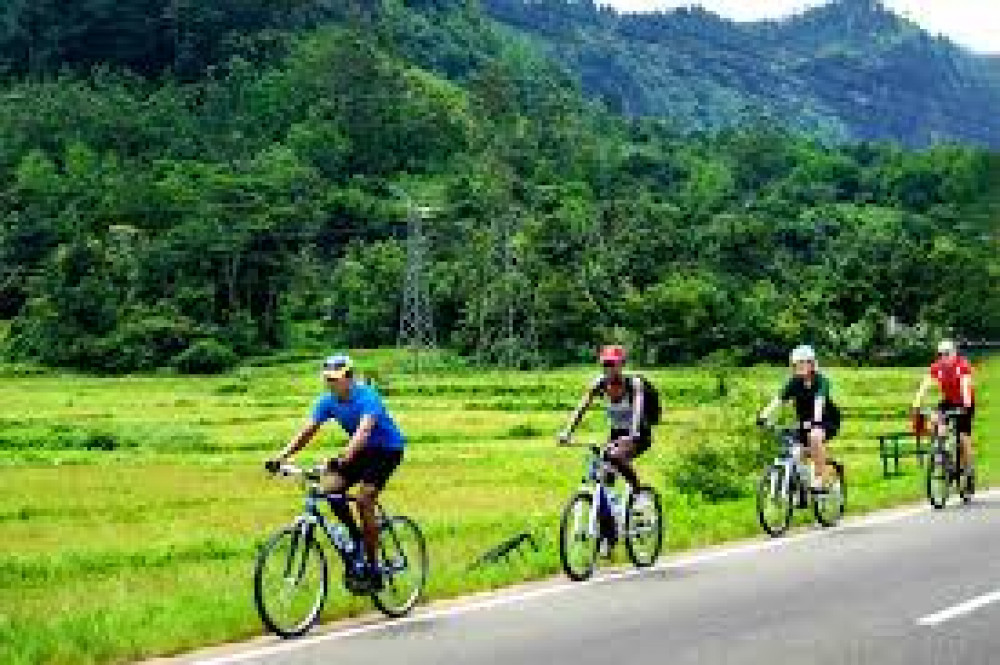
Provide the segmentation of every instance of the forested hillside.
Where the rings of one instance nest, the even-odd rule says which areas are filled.
[[[745,359],[782,356],[788,345],[807,340],[845,358],[907,359],[944,330],[975,339],[1000,335],[996,201],[1000,164],[995,156],[971,147],[943,146],[919,152],[877,143],[827,144],[760,118],[742,129],[692,135],[666,120],[629,118],[586,98],[570,76],[533,43],[486,18],[474,5],[438,3],[355,5],[328,0],[275,2],[190,3],[162,0],[83,0],[75,4],[14,2],[0,8],[0,60],[7,63],[0,96],[0,325],[0,342],[7,359],[119,373],[171,365],[185,371],[212,371],[244,357],[291,347],[375,346],[395,343],[405,254],[406,206],[399,190],[437,211],[426,223],[430,237],[428,275],[439,342],[479,357],[521,363],[587,358],[598,340],[620,339],[651,363],[691,361],[723,349]]]
[[[525,33],[581,77],[586,91],[629,115],[659,115],[670,119],[680,128],[714,129],[741,124],[761,115],[833,140],[896,140],[915,147],[950,140],[1000,148],[1000,69],[985,56],[975,55],[942,38],[935,37],[886,9],[878,0],[836,0],[786,20],[738,24],[699,8],[648,14],[619,14],[586,0],[484,0],[492,15]]]

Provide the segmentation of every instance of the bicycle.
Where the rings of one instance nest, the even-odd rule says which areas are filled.
[[[843,465],[832,459],[827,459],[828,475],[834,478],[828,485],[825,492],[819,493],[812,492],[807,466],[804,462],[804,447],[801,438],[805,430],[777,428],[761,425],[764,430],[770,434],[781,444],[782,452],[764,471],[757,487],[756,500],[759,521],[764,531],[772,537],[778,537],[784,534],[790,526],[794,507],[807,508],[811,502],[816,520],[823,527],[834,527],[843,516],[846,496]]]
[[[623,497],[621,492],[612,488],[617,473],[598,445],[590,444],[582,487],[571,496],[563,511],[560,523],[560,561],[568,577],[575,581],[585,580],[592,575],[595,567],[599,542],[603,538],[615,540],[622,534],[630,561],[639,569],[654,565],[662,549],[663,533],[663,519],[660,497],[652,487],[643,486],[634,494],[627,486]],[[613,533],[602,533],[600,515],[602,509],[610,512],[613,519]]]
[[[942,434],[941,421],[933,428],[926,479],[926,490],[928,499],[933,508],[939,510],[944,508],[948,500],[952,483],[956,487],[963,503],[970,503],[975,490],[973,475],[961,465],[959,452],[960,448],[960,436],[954,419],[965,412],[961,409],[938,410],[934,409],[924,409],[919,412],[926,418],[937,411],[939,419],[945,420],[948,431]]]
[[[308,632],[319,619],[327,597],[329,587],[327,558],[316,531],[324,533],[345,566],[344,585],[354,595],[368,595],[379,610],[389,617],[401,617],[409,613],[421,596],[426,582],[428,563],[424,538],[417,524],[407,516],[386,514],[379,504],[377,510],[379,529],[379,561],[376,569],[382,580],[382,589],[376,590],[353,575],[353,566],[362,544],[353,542],[343,524],[328,520],[318,509],[322,501],[356,501],[355,497],[342,493],[327,494],[319,487],[323,466],[306,470],[287,464],[281,465],[276,474],[300,480],[305,488],[304,510],[293,522],[274,533],[259,550],[254,575],[255,604],[265,627],[284,638],[298,637]]]

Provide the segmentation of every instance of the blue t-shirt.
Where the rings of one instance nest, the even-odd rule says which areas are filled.
[[[332,419],[336,420],[349,435],[353,435],[358,428],[363,416],[368,415],[375,417],[375,424],[365,445],[388,450],[402,450],[405,445],[405,439],[393,420],[386,411],[380,395],[374,388],[356,382],[351,388],[349,397],[342,401],[333,393],[325,393],[315,403],[312,414],[313,423],[320,424]]]

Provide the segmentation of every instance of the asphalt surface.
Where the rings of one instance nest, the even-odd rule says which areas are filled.
[[[449,607],[425,609],[407,620],[341,629],[295,641],[263,640],[181,660],[216,665],[397,663],[401,665],[459,664],[630,665],[745,665],[785,663],[908,665],[1000,664],[1000,592],[1000,561],[1000,494],[991,494],[964,508],[953,504],[943,511],[912,509],[850,521],[836,529],[802,532],[778,541],[758,541],[668,560],[648,571],[612,573],[586,584],[555,581]]]

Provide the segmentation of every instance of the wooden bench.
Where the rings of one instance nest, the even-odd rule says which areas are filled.
[[[900,466],[900,457],[917,457],[921,468],[924,464],[924,457],[930,452],[925,437],[916,436],[913,432],[898,432],[878,436],[879,444],[879,454],[882,461],[884,478],[901,475]]]

